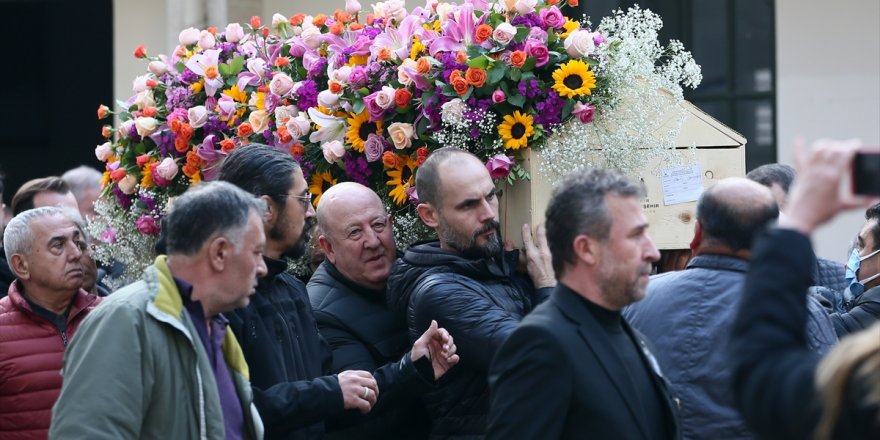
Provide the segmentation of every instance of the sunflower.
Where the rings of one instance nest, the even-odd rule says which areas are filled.
[[[315,171],[311,177],[311,183],[308,188],[309,192],[315,196],[312,202],[314,206],[317,206],[320,199],[325,191],[337,183],[337,179],[333,177],[330,171],[319,172]]]
[[[518,110],[512,115],[505,115],[502,122],[498,127],[498,132],[504,142],[504,148],[515,150],[528,146],[528,139],[534,134],[533,119],[531,115],[523,114]]]
[[[570,98],[579,97],[585,95],[591,95],[591,90],[596,87],[596,83],[594,75],[590,70],[589,65],[582,61],[578,60],[572,60],[567,63],[560,65],[558,69],[552,74],[555,83],[552,87],[561,97]]]
[[[349,127],[346,133],[346,140],[356,152],[363,152],[365,142],[369,134],[374,133],[378,135],[382,135],[383,126],[382,121],[370,122],[368,112],[365,110],[357,115],[351,115],[347,120]]]
[[[385,183],[394,188],[388,193],[397,205],[404,205],[408,198],[407,190],[414,186],[414,180],[416,163],[411,156],[403,156],[399,166],[388,170],[386,173],[390,179]]]

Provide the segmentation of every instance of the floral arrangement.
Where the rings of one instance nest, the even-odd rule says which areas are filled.
[[[694,86],[700,82],[699,68],[677,43],[664,50],[655,39],[660,17],[639,8],[620,13],[594,31],[588,21],[564,17],[561,8],[578,5],[576,0],[506,0],[495,3],[471,0],[459,5],[432,1],[407,13],[403,0],[390,0],[372,5],[372,13],[364,14],[357,0],[346,0],[345,7],[331,15],[274,15],[268,27],[256,16],[247,24],[231,23],[224,29],[186,29],[179,34],[179,44],[171,55],[152,56],[140,45],[133,54],[148,63],[148,72],[134,80],[132,98],[119,103],[118,126],[102,128],[107,142],[97,147],[96,156],[105,163],[104,196],[95,207],[99,214],[91,229],[103,240],[97,257],[125,262],[132,277],[147,264],[167,202],[198,181],[215,179],[224,157],[232,150],[257,141],[291,153],[301,164],[317,205],[324,190],[340,181],[356,181],[375,189],[395,213],[397,242],[403,246],[419,237],[419,223],[410,204],[417,202],[414,173],[434,149],[449,145],[469,150],[485,161],[492,177],[510,182],[530,178],[521,163],[527,150],[549,145],[575,166],[578,160],[564,153],[583,143],[584,127],[597,126],[600,135],[641,132],[644,124],[627,125],[613,116],[623,99],[659,100],[626,92],[636,82],[669,90],[680,101],[682,84]],[[646,141],[628,146],[619,141],[613,149],[666,148],[665,144]],[[107,106],[98,108],[99,119],[114,114]],[[626,162],[610,160],[609,164],[625,169]],[[603,121],[616,121],[612,128]]]

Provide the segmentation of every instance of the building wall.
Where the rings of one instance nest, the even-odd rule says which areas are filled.
[[[880,145],[880,3],[876,0],[842,0],[831,3],[819,0],[777,0],[776,26],[777,62],[777,131],[778,157],[780,162],[792,164],[793,155],[792,140],[799,135],[809,142],[822,138],[861,138],[866,144]],[[864,222],[863,209],[838,217],[819,231],[813,238],[818,255],[844,261],[849,244]]]

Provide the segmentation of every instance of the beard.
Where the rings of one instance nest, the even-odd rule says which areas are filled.
[[[611,264],[604,267],[601,271],[601,291],[607,302],[618,306],[618,310],[626,306],[641,300],[645,295],[647,283],[641,283],[641,275],[646,273],[650,274],[651,268],[650,263],[646,267],[640,267],[636,273],[618,266]]]
[[[502,244],[500,229],[500,222],[493,220],[485,224],[472,233],[469,238],[465,233],[460,233],[441,220],[441,227],[440,237],[447,246],[453,249],[465,258],[470,259],[492,258],[501,252]],[[485,244],[481,246],[477,242],[478,237],[483,234],[494,230],[494,234],[488,236]]]
[[[313,218],[304,220],[303,227],[296,242],[284,249],[281,255],[282,258],[297,259],[303,256],[307,250],[311,241],[311,232],[316,223]],[[285,221],[275,223],[268,233],[269,239],[276,241],[285,241],[290,231],[289,223]]]

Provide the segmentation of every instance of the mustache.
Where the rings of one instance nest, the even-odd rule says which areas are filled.
[[[482,234],[489,232],[493,230],[497,232],[500,231],[500,224],[498,221],[492,220],[481,227],[475,231],[473,235],[473,239]]]

